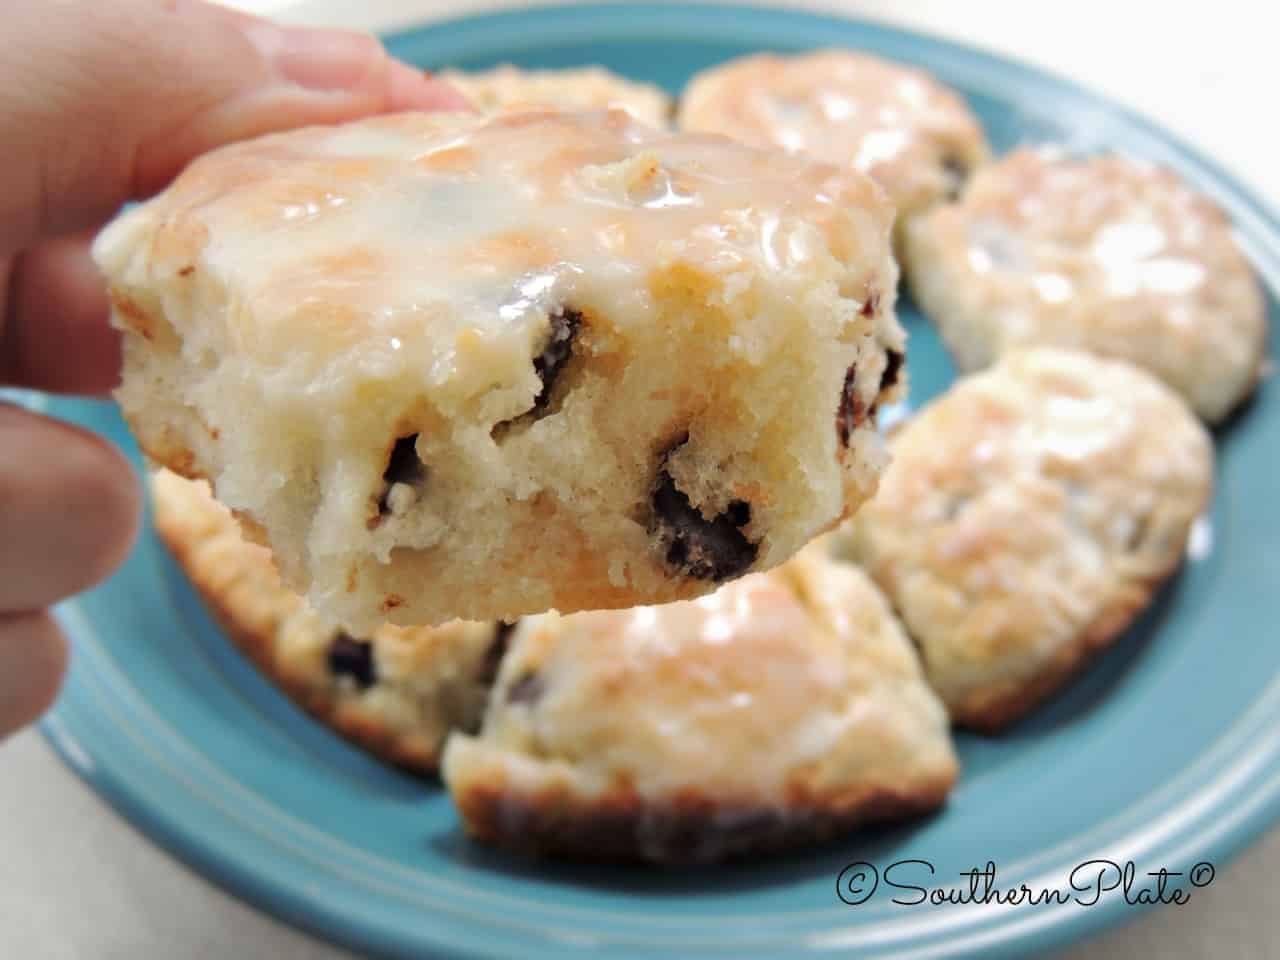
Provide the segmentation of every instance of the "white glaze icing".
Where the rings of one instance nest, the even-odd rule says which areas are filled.
[[[920,70],[852,51],[828,50],[787,57],[767,54],[746,57],[713,68],[693,79],[681,102],[680,121],[682,128],[721,132],[748,143],[806,152],[830,162],[852,165],[881,182],[903,215],[923,209],[945,196],[952,187],[948,163],[970,169],[984,161],[987,152],[981,128],[960,97]]]
[[[945,717],[927,688],[909,644],[877,591],[859,570],[833,566],[813,552],[776,572],[746,577],[697,600],[652,607],[530,618],[519,625],[494,692],[482,736],[489,744],[549,761],[570,761],[588,782],[624,780],[645,796],[669,797],[690,786],[730,801],[787,805],[787,791],[808,780],[816,791],[821,784],[875,782],[883,776],[910,778],[915,764],[944,769],[952,762],[945,738]],[[537,697],[509,698],[510,689],[536,675]]]
[[[1076,347],[1123,358],[1152,370],[1181,392],[1205,419],[1220,420],[1251,387],[1258,376],[1265,331],[1261,292],[1249,266],[1237,248],[1224,213],[1172,174],[1140,161],[1119,156],[1073,157],[1056,148],[1019,149],[977,174],[958,204],[939,208],[912,226],[907,247],[913,293],[937,324],[962,368],[974,370],[1010,348],[1041,344]]]
[[[199,256],[245,301],[253,302],[252,327],[231,323],[238,347],[263,377],[278,377],[281,388],[304,378],[315,389],[341,385],[345,366],[388,379],[406,371],[425,372],[432,385],[484,391],[496,380],[529,381],[528,359],[551,305],[580,298],[612,305],[617,324],[646,322],[643,278],[656,266],[677,257],[725,274],[748,260],[778,274],[802,274],[830,248],[868,248],[881,226],[870,218],[849,217],[850,182],[817,165],[730,147],[719,139],[673,138],[614,113],[604,125],[594,115],[508,116],[486,123],[476,118],[399,118],[266,140],[224,151],[204,190],[190,183],[206,173],[199,160],[189,172],[181,208],[164,202],[140,206],[106,231],[98,247],[109,258],[120,234],[160,217],[159,231],[211,239],[168,252],[158,241],[149,253],[178,267]],[[279,163],[264,169],[259,160],[274,149]],[[246,153],[246,169],[236,170],[236,150]],[[448,232],[422,226],[450,223]]]
[[[665,126],[671,114],[671,99],[656,86],[630,81],[599,66],[562,69],[528,70],[505,64],[486,71],[443,71],[439,76],[468,97],[477,108],[486,112],[515,112],[533,109],[581,110],[615,108],[626,110],[640,121],[656,127]]]
[[[837,541],[876,577],[920,644],[931,681],[961,722],[984,726],[1003,700],[1014,701],[1112,637],[1145,605],[1155,587],[1178,564],[1196,517],[1208,502],[1213,482],[1213,448],[1205,429],[1172,391],[1137,367],[1076,351],[1037,348],[1010,352],[988,370],[962,379],[893,436],[893,459],[876,497],[847,524]]]

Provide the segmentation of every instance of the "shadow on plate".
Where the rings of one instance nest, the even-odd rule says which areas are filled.
[[[1248,420],[1254,410],[1261,406],[1263,402],[1261,395],[1265,387],[1259,384],[1223,421],[1211,427],[1211,433],[1216,450],[1219,457],[1224,446],[1231,442],[1232,436],[1243,423]]]
[[[466,867],[534,881],[600,889],[637,896],[684,898],[701,894],[713,896],[788,885],[819,879],[834,883],[842,868],[853,862],[898,859],[911,836],[932,822],[936,815],[885,828],[868,827],[819,845],[714,864],[583,863],[528,856],[487,847],[468,839],[459,824],[426,840],[436,856]]]
[[[1163,624],[1169,619],[1176,605],[1176,598],[1184,578],[1184,567],[1179,567],[1178,571],[1159,589],[1151,604],[1117,640],[1067,681],[1066,685],[1002,736],[1011,740],[1043,736],[1062,726],[1076,723],[1110,697],[1134,670],[1139,668],[1152,643],[1156,643]]]

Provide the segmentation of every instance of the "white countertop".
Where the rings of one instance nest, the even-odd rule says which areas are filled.
[[[187,960],[318,960],[347,957],[235,900],[150,844],[61,766],[37,734],[28,731],[0,744],[0,959]],[[841,10],[947,35],[1048,67],[1136,107],[1201,147],[1266,196],[1273,209],[1280,204],[1280,127],[1274,119],[1280,62],[1266,5],[1238,0],[1182,4],[1126,3],[1081,0],[1071,4],[999,3],[992,0],[833,0],[790,4]],[[1274,831],[1225,869],[1186,906],[1162,908],[1063,954],[1071,960],[1128,960],[1133,957],[1269,958],[1276,955],[1280,924],[1272,878],[1280,873],[1280,831]],[[479,0],[237,0],[234,5],[300,21],[381,29],[471,11],[513,5]]]

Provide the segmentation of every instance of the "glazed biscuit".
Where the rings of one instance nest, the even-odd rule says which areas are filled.
[[[359,636],[382,623],[437,624],[451,619],[508,620],[533,611],[613,608],[696,596],[739,574],[773,568],[872,494],[885,458],[872,413],[897,394],[905,335],[893,315],[896,273],[888,242],[892,213],[877,186],[857,173],[712,137],[660,133],[612,112],[501,115],[392,115],[339,127],[304,129],[228,146],[198,159],[162,194],[123,213],[96,241],[95,254],[110,283],[114,322],[125,334],[120,406],[149,458],[185,476],[209,478],[217,494],[273,552],[285,581],[317,611]]]
[[[323,723],[381,758],[420,773],[434,773],[445,738],[452,729],[477,729],[502,646],[502,632],[493,624],[457,622],[437,628],[400,628],[386,625],[360,640],[326,623],[281,583],[268,550],[245,540],[233,516],[210,495],[207,484],[160,470],[151,479],[156,528],[225,632],[265,675]]]
[[[900,253],[905,223],[923,212],[959,194],[968,178],[990,155],[982,128],[962,97],[922,70],[848,50],[824,50],[797,55],[755,54],[719,65],[694,76],[680,101],[678,121],[681,129],[720,132],[746,143],[806,152],[828,162],[852,166],[872,176],[885,188],[899,213],[894,246]]]
[[[542,109],[581,110],[612,108],[623,109],[641,122],[654,127],[666,127],[670,121],[673,105],[670,97],[658,87],[629,80],[599,66],[563,69],[525,70],[507,63],[486,71],[445,70],[438,75],[465,95],[478,109],[486,113],[516,112]]]
[[[532,853],[579,858],[669,861],[714,861],[830,838],[863,824],[906,818],[941,806],[958,773],[944,709],[924,681],[915,653],[879,592],[860,571],[805,553],[776,571],[744,577],[710,596],[666,606],[526,618],[516,626],[479,734],[454,734],[446,745],[442,773],[470,835],[481,841]]]
[[[913,296],[936,325],[961,370],[977,370],[1012,348],[1047,344],[1082,349],[1140,364],[1177,390],[1203,419],[1211,423],[1223,420],[1256,385],[1263,365],[1266,323],[1260,285],[1233,238],[1231,224],[1220,209],[1168,171],[1119,156],[1072,157],[1058,149],[1021,149],[980,171],[958,204],[941,207],[908,227],[907,259]]]
[[[1008,725],[1062,684],[1087,658],[1112,642],[1149,603],[1155,590],[1179,565],[1194,521],[1208,505],[1213,479],[1213,450],[1203,427],[1176,394],[1147,373],[1126,363],[1050,347],[1009,353],[989,370],[963,379],[894,434],[890,466],[875,499],[829,540],[839,556],[861,564],[884,590],[919,646],[927,677],[959,725],[994,732]]]

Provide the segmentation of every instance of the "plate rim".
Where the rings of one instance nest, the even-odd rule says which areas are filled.
[[[583,5],[552,5],[477,13],[398,30],[386,36],[390,50],[425,33],[488,33],[501,26],[537,24],[537,36],[567,24],[584,31],[625,20],[661,15],[681,18],[686,36],[710,17],[733,14],[759,21],[758,30],[783,22],[811,32],[824,25],[832,29],[832,44],[840,44],[838,32],[853,29],[945,55],[984,76],[1001,74],[1043,87],[1070,102],[1069,115],[1085,106],[1100,109],[1132,140],[1135,132],[1158,159],[1191,178],[1230,213],[1239,233],[1247,235],[1246,252],[1267,287],[1280,290],[1280,221],[1267,201],[1198,149],[1128,107],[1040,67],[972,45],[880,22],[801,9],[735,4],[596,3]],[[72,730],[76,705],[70,698],[86,696],[83,655],[58,705],[39,726],[63,761],[156,843],[251,903],[262,905],[289,922],[347,946],[390,953],[442,948],[455,956],[490,956],[489,950],[477,950],[476,930],[435,928],[406,939],[403,931],[377,924],[360,912],[315,896],[299,896],[288,882],[256,870],[171,812],[149,802],[149,790],[95,761],[89,766]],[[1268,824],[1280,817],[1280,771],[1264,776],[1280,760],[1280,724],[1274,735],[1235,753],[1238,782],[1205,808],[1160,839],[1220,864],[1234,856]],[[1061,917],[1047,923],[964,923],[963,928],[977,927],[967,944],[926,942],[910,956],[990,956],[992,950],[1009,950],[1031,934],[1045,947],[1079,939],[1141,911],[1127,910],[1122,902],[1106,901],[1090,910],[1040,915]],[[59,607],[58,617],[79,648],[93,643],[93,631],[75,599]],[[1280,677],[1244,711],[1236,715],[1223,740],[1266,700],[1259,723],[1280,713]],[[601,944],[543,930],[544,947],[598,949]],[[834,939],[808,947],[815,949],[847,949],[855,944]],[[1191,772],[1215,747],[1198,754],[1174,781]],[[1229,814],[1207,829],[1204,821],[1226,808]],[[1187,803],[1220,782],[1210,777]],[[630,950],[622,940],[605,945]],[[52,413],[65,401],[53,400]],[[501,47],[516,54],[519,47]]]

